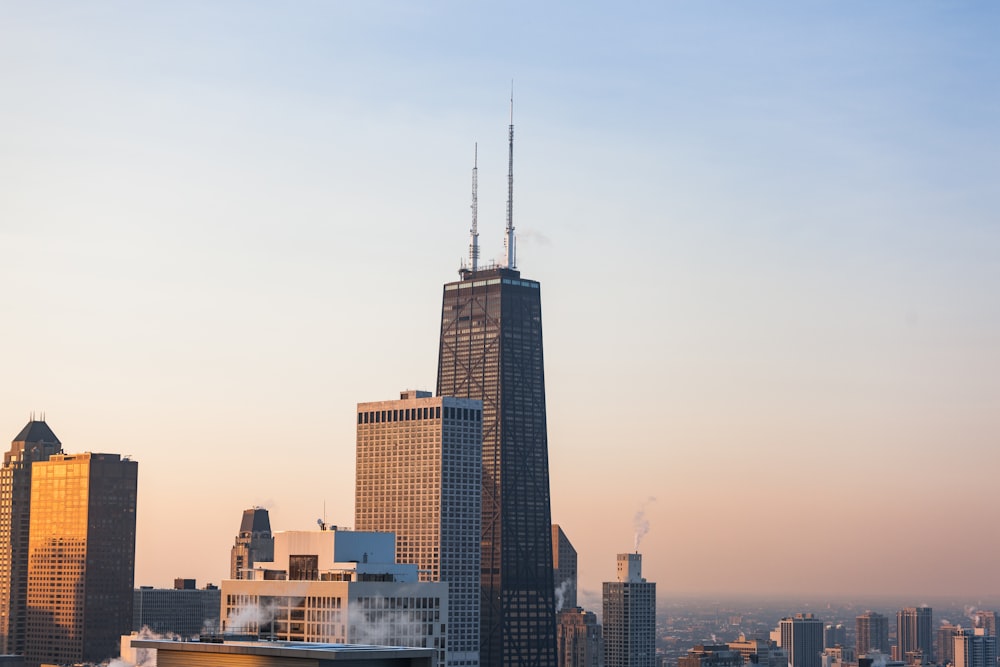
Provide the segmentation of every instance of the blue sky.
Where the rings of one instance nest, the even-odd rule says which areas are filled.
[[[515,216],[521,271],[543,285],[553,516],[581,552],[581,586],[592,591],[613,574],[614,554],[632,548],[633,514],[648,501],[644,572],[667,592],[972,592],[1000,544],[981,511],[993,506],[1000,396],[1000,52],[995,39],[1000,10],[988,2],[543,4],[395,3],[41,3],[0,6],[0,218],[2,335],[0,415],[13,437],[33,410],[43,411],[68,450],[129,452],[141,462],[136,584],[166,585],[174,577],[221,580],[242,508],[264,503],[276,529],[310,528],[325,504],[329,521],[349,526],[353,518],[353,406],[411,387],[433,388],[442,283],[453,278],[466,249],[473,145],[479,142],[480,232],[485,257],[502,253],[509,87],[515,87]],[[176,554],[178,535],[199,546]]]

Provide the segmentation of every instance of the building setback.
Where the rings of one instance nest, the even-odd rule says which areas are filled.
[[[132,614],[136,515],[137,463],[116,454],[85,453],[76,455],[58,454],[34,464],[32,473],[25,656],[29,661],[58,663],[99,662],[117,656],[120,637],[131,630]]]
[[[448,666],[469,667],[479,666],[480,548],[482,437],[482,403],[478,400],[431,396],[429,392],[403,391],[399,401],[362,403],[357,406],[355,525],[356,530],[393,532],[396,537],[395,562],[417,564],[420,581],[447,582],[449,591]]]
[[[28,550],[30,521],[31,478],[32,462],[48,460],[51,455],[62,453],[61,443],[45,422],[31,420],[13,440],[9,451],[5,453],[3,467],[0,471],[0,654],[23,654],[26,626]]]
[[[605,667],[655,667],[655,657],[656,594],[655,583],[647,582],[641,575],[641,555],[637,553],[624,553],[617,556],[617,582],[603,582],[603,627]]]

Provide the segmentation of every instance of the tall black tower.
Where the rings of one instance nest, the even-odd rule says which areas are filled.
[[[461,271],[461,280],[444,285],[437,385],[437,395],[479,399],[483,402],[483,424],[480,663],[482,667],[554,667],[556,659],[555,614],[540,293],[539,282],[522,279],[517,269],[494,267]]]

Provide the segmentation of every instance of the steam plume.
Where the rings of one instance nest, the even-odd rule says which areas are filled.
[[[638,552],[641,541],[645,535],[649,532],[650,525],[645,513],[646,508],[651,502],[655,502],[655,497],[650,496],[641,506],[634,516],[635,540],[635,551]]]

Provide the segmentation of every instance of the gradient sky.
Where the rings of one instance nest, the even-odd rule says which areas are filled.
[[[983,2],[658,2],[640,3],[296,2],[43,2],[0,3],[0,424],[13,439],[33,411],[43,412],[68,451],[127,452],[140,463],[136,584],[163,586],[180,576],[217,583],[228,575],[229,553],[244,507],[267,506],[275,531],[353,522],[355,404],[397,397],[402,388],[434,388],[442,283],[454,279],[467,245],[473,144],[479,141],[481,245],[487,258],[502,254],[509,88],[515,80],[515,208],[520,270],[542,284],[553,516],[580,551],[580,589],[593,592],[614,575],[615,553],[633,549],[636,512],[645,514],[644,574],[669,594],[816,593],[934,595],[998,594],[996,517],[1000,422],[1000,4]]]

